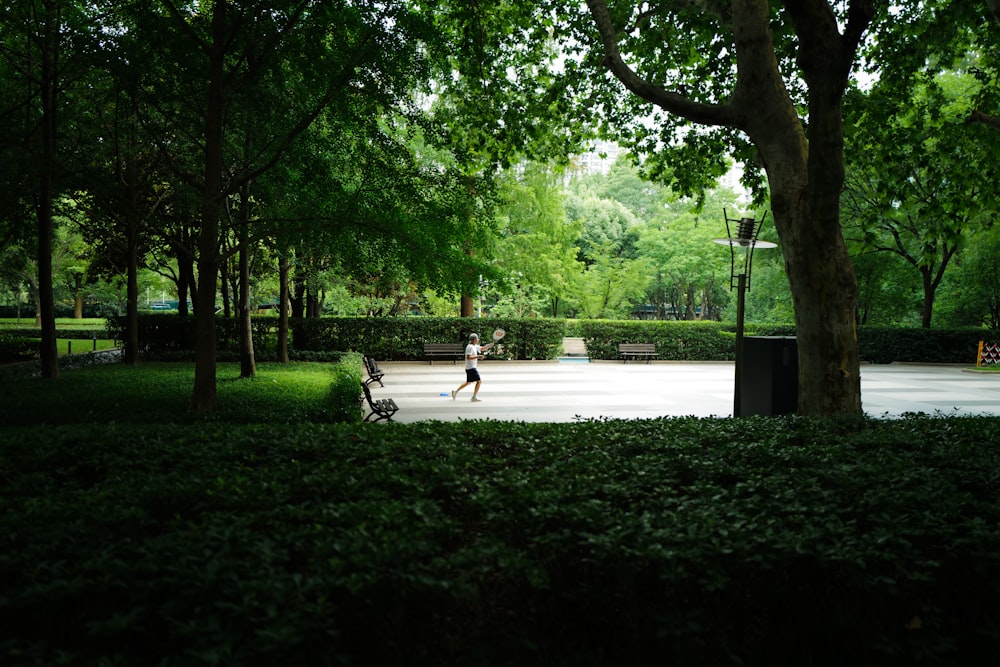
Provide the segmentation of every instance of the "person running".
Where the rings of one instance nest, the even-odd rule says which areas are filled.
[[[479,336],[475,333],[471,333],[469,337],[469,342],[465,350],[465,363],[466,381],[460,385],[457,389],[451,392],[452,400],[456,399],[458,392],[470,384],[475,383],[471,402],[480,402],[478,395],[482,381],[477,367],[479,359],[484,359],[483,350],[487,349],[492,346],[492,343],[483,346],[479,346]]]

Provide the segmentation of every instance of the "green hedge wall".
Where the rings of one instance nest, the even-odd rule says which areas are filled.
[[[507,333],[498,359],[554,359],[560,353],[563,336],[583,337],[591,359],[618,359],[618,343],[654,343],[661,359],[693,361],[733,360],[735,355],[735,324],[706,321],[635,321],[418,317],[400,318],[343,318],[293,319],[290,323],[291,347],[296,358],[318,359],[352,350],[382,360],[423,360],[423,343],[466,342],[469,333],[476,331],[487,343],[494,328],[503,327]],[[861,326],[858,331],[861,361],[876,363],[911,362],[975,364],[979,340],[1000,344],[1000,332],[976,328],[954,329],[889,328]],[[140,348],[146,353],[184,353],[194,350],[194,319],[167,314],[140,315]],[[253,319],[255,351],[262,359],[274,353],[278,320],[272,316]],[[238,331],[236,319],[217,318],[218,348],[221,356],[238,351]],[[746,323],[746,336],[795,336],[795,328],[788,324]],[[124,318],[108,318],[108,336],[121,340],[124,336]]]
[[[859,354],[862,360],[878,363],[890,363],[895,361],[910,362],[975,364],[980,339],[995,344],[1000,342],[1000,332],[976,328],[956,329],[905,329],[881,327],[859,327]]]
[[[138,318],[140,350],[145,353],[181,352],[192,352],[195,348],[195,317],[181,317],[175,314],[155,313],[153,314],[140,314]],[[255,353],[259,354],[275,350],[278,325],[278,319],[273,317],[258,317],[252,319]],[[239,341],[239,332],[237,318],[216,317],[217,348],[221,353],[238,351]],[[107,319],[107,336],[119,341],[124,340],[126,317],[112,317]]]
[[[506,332],[501,351],[493,356],[503,359],[553,359],[559,353],[565,330],[565,320],[473,318],[422,317],[418,318],[341,318],[297,319],[291,323],[293,345],[296,350],[354,350],[381,360],[424,360],[423,345],[427,343],[465,343],[472,332],[478,333],[484,342],[489,342],[495,328],[503,328]]]
[[[923,418],[856,423],[796,418],[701,419],[685,418],[548,424],[468,421],[432,424],[193,424],[89,423],[0,429],[4,500],[0,505],[0,663],[17,667],[64,665],[187,666],[350,665],[577,667],[830,666],[997,665],[1000,658],[1000,420],[993,418]]]
[[[722,324],[716,322],[668,321],[619,321],[595,320],[579,322],[576,326],[579,336],[584,338],[590,359],[619,359],[618,343],[654,343],[661,359],[710,361],[732,359],[734,355],[735,335],[724,331]]]

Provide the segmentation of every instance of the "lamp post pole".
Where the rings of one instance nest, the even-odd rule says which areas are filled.
[[[742,401],[745,305],[745,293],[749,290],[754,248],[775,248],[776,244],[765,241],[759,241],[757,237],[764,220],[757,221],[753,218],[730,219],[724,208],[728,238],[713,239],[716,243],[729,246],[731,260],[730,289],[737,288],[736,334],[735,347],[735,378],[733,416],[738,417],[742,415]],[[737,225],[735,237],[730,228],[731,221]],[[741,249],[739,261],[737,259],[737,248]]]
[[[740,416],[742,412],[743,361],[743,349],[745,306],[745,294],[747,287],[747,278],[746,273],[740,273],[737,277],[737,301],[735,355],[734,413],[734,417]]]

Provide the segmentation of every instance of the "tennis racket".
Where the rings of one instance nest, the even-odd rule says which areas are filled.
[[[484,356],[491,350],[495,349],[498,342],[503,339],[505,335],[505,331],[501,327],[494,330],[492,337],[492,342],[489,346],[490,349],[484,350]]]

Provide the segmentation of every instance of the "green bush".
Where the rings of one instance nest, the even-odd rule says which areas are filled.
[[[190,359],[192,353],[195,349],[195,320],[193,316],[182,317],[175,313],[151,313],[138,315],[139,341],[140,350],[147,355],[153,354],[162,359],[165,353]],[[256,317],[251,320],[256,354],[274,353],[278,321],[275,317]],[[237,319],[216,316],[216,344],[221,356],[239,352],[239,328]],[[126,317],[120,316],[107,318],[107,336],[120,341],[125,339]]]
[[[976,328],[948,330],[915,328],[911,329],[876,327],[860,327],[858,335],[859,341],[859,355],[861,359],[875,363],[907,362],[975,364],[979,341],[984,340],[992,344],[1000,343],[1000,332]]]
[[[470,333],[478,333],[486,343],[495,329],[503,328],[506,333],[501,352],[493,356],[502,359],[551,359],[557,357],[565,332],[565,320],[545,319],[454,318],[441,317],[409,317],[405,318],[341,318],[297,319],[290,324],[294,346],[297,351],[352,350],[379,360],[421,360],[426,358],[422,350],[425,343],[465,343]]]
[[[17,334],[0,333],[0,363],[9,363],[25,361],[38,357],[38,342],[29,337],[25,337]]]
[[[296,319],[290,321],[290,355],[299,360],[335,360],[342,352],[355,351],[382,360],[424,360],[422,345],[431,342],[464,342],[473,330],[486,339],[495,328],[502,327],[508,333],[497,359],[553,359],[559,353],[563,336],[584,337],[591,359],[618,359],[618,343],[654,343],[661,359],[697,361],[731,360],[735,358],[735,324],[709,321],[636,321],[419,317],[392,318],[340,318]],[[974,328],[950,330],[861,327],[858,331],[860,359],[875,363],[910,362],[975,364],[978,341],[1000,342],[1000,332]],[[192,359],[194,347],[194,319],[168,314],[140,315],[140,346],[148,357]],[[277,318],[259,317],[253,319],[255,351],[260,359],[272,359],[276,350]],[[219,360],[237,359],[239,338],[236,320],[219,318],[217,324]],[[794,325],[750,322],[745,324],[745,336],[795,336]],[[121,341],[124,336],[124,318],[109,318],[107,335]],[[83,337],[91,337],[93,332],[76,332]]]
[[[362,355],[355,353],[347,353],[333,368],[333,380],[330,387],[329,406],[331,422],[359,422],[363,419],[364,411],[362,406],[360,385],[362,381],[363,365]]]
[[[846,422],[797,418],[682,419],[539,424],[472,422],[425,424],[149,424],[99,423],[2,429],[0,467],[4,502],[0,506],[0,660],[6,665],[385,665],[989,665],[1000,659],[1000,419],[968,418]]]
[[[0,384],[0,405],[4,406],[0,425],[47,425],[86,423],[97,420],[111,420],[149,424],[188,423],[211,421],[234,423],[283,423],[355,421],[360,417],[360,359],[348,358],[342,362],[323,364],[293,362],[289,364],[258,363],[256,379],[241,379],[239,363],[218,363],[217,372],[218,411],[211,415],[199,415],[188,411],[194,380],[194,366],[188,363],[166,362],[149,362],[133,367],[116,364],[99,365],[61,374],[57,383],[34,377],[6,377]],[[86,359],[89,355],[76,355],[68,360]]]
[[[619,359],[618,343],[654,343],[660,359],[709,361],[734,359],[735,353],[735,337],[724,332],[721,323],[709,321],[622,321],[593,320],[579,322],[576,327],[585,341],[590,359]]]

